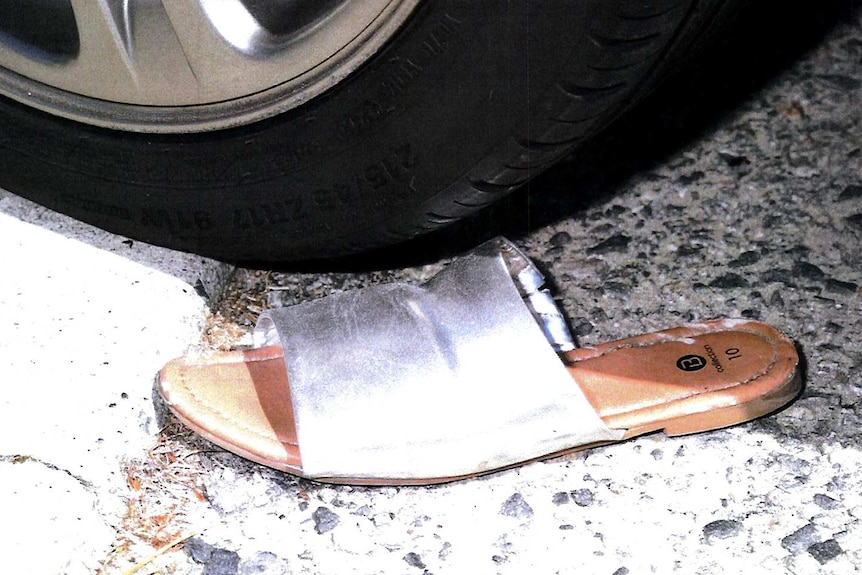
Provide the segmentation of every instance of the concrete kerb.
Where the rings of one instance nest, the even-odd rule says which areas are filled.
[[[6,518],[0,540],[10,572],[46,573],[93,573],[96,561],[107,553],[125,509],[127,489],[122,461],[142,455],[151,446],[158,427],[152,401],[152,380],[159,367],[198,341],[208,308],[202,292],[217,297],[232,270],[227,264],[125,240],[50,211],[5,192],[0,192],[0,251],[4,256],[4,270],[0,280],[0,433],[0,504]]]

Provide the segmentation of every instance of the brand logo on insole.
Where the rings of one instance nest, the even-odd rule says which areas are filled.
[[[692,354],[680,357],[677,361],[676,364],[679,369],[688,372],[694,372],[702,369],[707,365],[707,361],[703,356]]]

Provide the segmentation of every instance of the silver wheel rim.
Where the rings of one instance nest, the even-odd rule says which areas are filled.
[[[0,94],[58,116],[103,127],[141,132],[184,133],[223,129],[257,121],[296,107],[337,84],[380,49],[408,18],[420,0],[40,0],[13,0],[8,9],[21,18],[0,18],[7,23],[0,26]],[[52,22],[44,32],[42,22]]]

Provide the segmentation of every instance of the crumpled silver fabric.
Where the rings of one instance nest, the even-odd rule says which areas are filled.
[[[565,324],[549,295],[541,291],[542,277],[526,256],[507,240],[498,237],[457,260],[424,285],[388,284],[335,294],[322,299],[263,313],[254,334],[257,345],[280,343],[284,348],[303,469],[305,476],[393,479],[422,479],[465,475],[514,464],[578,445],[620,439],[623,432],[607,429],[553,351],[572,345]]]

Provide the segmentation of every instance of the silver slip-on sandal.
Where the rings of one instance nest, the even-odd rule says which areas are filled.
[[[456,260],[425,285],[389,284],[340,293],[318,300],[263,313],[255,330],[255,349],[173,359],[159,374],[158,389],[171,409],[189,427],[222,447],[254,461],[310,479],[357,484],[419,484],[449,481],[659,430],[672,435],[697,432],[742,422],[768,413],[790,402],[801,390],[796,349],[788,339],[764,323],[744,320],[716,320],[577,350],[550,295],[540,289],[544,279],[527,257],[508,241],[499,237]]]

